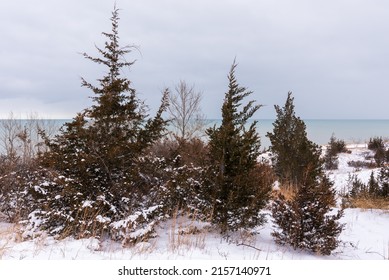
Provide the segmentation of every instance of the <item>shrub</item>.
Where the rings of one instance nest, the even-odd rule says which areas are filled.
[[[348,182],[349,189],[349,193],[350,197],[354,198],[364,196],[368,196],[368,187],[359,179],[357,175],[353,174],[354,175],[349,175]]]
[[[325,167],[328,170],[333,170],[338,169],[338,158],[337,154],[345,150],[346,150],[344,141],[338,140],[337,141],[334,135],[332,135],[328,144],[324,159]]]
[[[385,147],[384,142],[382,138],[383,137],[372,137],[374,138],[370,138],[368,144],[368,149],[375,151],[378,149],[382,148],[383,150]]]
[[[334,135],[332,135],[331,139],[330,137],[329,147],[332,152],[336,154],[343,153],[348,153],[351,152],[347,149],[346,144],[344,140],[340,140],[336,139]]]
[[[356,161],[352,160],[347,162],[348,166],[358,169],[365,168],[372,169],[377,167],[376,163],[371,161]]]
[[[379,192],[380,196],[384,198],[388,198],[389,196],[389,167],[387,166],[385,166],[381,168],[378,176],[378,183],[380,188]]]
[[[382,166],[387,160],[387,156],[388,152],[382,147],[380,147],[375,150],[375,152],[374,159],[377,165],[378,166]]]
[[[41,185],[50,185],[52,173],[46,169],[37,168],[32,165],[27,166],[23,165],[17,165],[10,171],[4,174],[0,178],[0,212],[6,214],[10,222],[18,222],[22,219],[26,218],[28,214],[34,210],[36,206],[44,200],[45,190]]]
[[[325,168],[328,170],[334,170],[338,169],[338,154],[341,153],[351,153],[351,151],[347,149],[345,141],[341,140],[337,140],[334,135],[332,135],[329,142],[327,146],[327,149],[325,154],[324,159]]]
[[[348,153],[352,152],[347,149],[346,144],[344,140],[337,140],[334,135],[332,135],[329,142],[327,146],[327,149],[324,158],[325,168],[328,170],[333,170],[338,169],[338,156],[336,156],[340,153]]]
[[[380,187],[379,183],[376,179],[374,175],[374,172],[371,172],[371,174],[369,180],[367,184],[367,188],[369,196],[372,197],[376,197],[380,196]]]
[[[344,195],[344,199],[353,207],[374,208],[386,208],[388,204],[387,199],[389,196],[389,167],[382,167],[377,176],[372,171],[368,183],[364,184],[355,174],[349,176],[348,181],[348,192]]]
[[[84,192],[83,186],[73,179],[64,176],[53,170],[40,167],[20,170],[0,177],[0,189],[9,186],[9,190],[0,196],[0,211],[6,213],[10,220],[19,221],[25,226],[23,237],[33,237],[43,231],[58,238],[63,238],[67,236],[78,238],[94,237],[99,238],[110,238],[114,240],[121,241],[124,246],[153,237],[155,232],[155,227],[160,221],[172,216],[175,211],[181,211],[189,214],[194,218],[201,220],[208,220],[212,213],[212,205],[209,201],[207,194],[201,186],[204,175],[204,168],[191,166],[175,166],[179,161],[169,162],[157,157],[148,156],[138,160],[138,169],[141,170],[138,182],[140,188],[143,183],[148,189],[147,195],[136,193],[127,196],[117,197],[110,192],[103,193],[99,192],[91,193]]]
[[[343,214],[342,210],[333,216],[329,214],[332,210],[331,205],[335,205],[335,192],[331,184],[327,178],[323,178],[318,184],[314,186],[302,185],[297,188],[297,192],[291,199],[287,199],[281,194],[276,198],[272,204],[272,215],[274,220],[278,227],[272,234],[275,238],[276,242],[283,245],[287,244],[291,245],[294,249],[306,249],[324,255],[329,255],[339,244],[338,237],[344,227],[338,221]]]
[[[204,166],[207,160],[208,148],[206,143],[202,140],[198,138],[192,138],[188,140],[181,139],[181,140],[172,139],[168,138],[164,138],[153,145],[150,152],[158,157],[164,158],[168,161],[177,161],[178,159],[180,165],[185,165]]]

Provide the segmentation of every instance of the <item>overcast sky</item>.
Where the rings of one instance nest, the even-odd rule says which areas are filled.
[[[227,75],[235,56],[239,65],[236,74],[239,84],[255,92],[251,97],[265,106],[258,111],[255,118],[274,118],[274,104],[284,105],[288,90],[294,93],[297,114],[305,119],[318,118],[371,118],[389,119],[389,1],[381,0],[212,0],[117,0],[117,5],[121,10],[119,32],[121,45],[137,45],[140,51],[133,51],[127,59],[136,61],[132,68],[123,73],[133,82],[133,86],[153,112],[158,107],[162,89],[166,87],[172,88],[181,80],[194,84],[198,90],[203,92],[203,110],[208,118],[221,118],[220,108],[228,85]],[[91,82],[103,75],[104,69],[83,58],[80,53],[86,52],[94,57],[97,53],[94,45],[102,46],[105,39],[100,32],[111,30],[109,18],[114,5],[114,0],[0,0],[0,117],[7,116],[11,111],[18,115],[37,113],[42,117],[55,118],[70,118],[92,104],[89,97],[93,95],[88,89],[80,87],[80,76]]]

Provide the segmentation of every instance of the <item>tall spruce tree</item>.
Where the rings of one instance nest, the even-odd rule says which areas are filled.
[[[64,194],[69,196],[64,203],[68,201],[70,209],[76,205],[75,198],[80,204],[84,201],[102,201],[103,209],[96,209],[96,214],[104,215],[105,211],[109,212],[108,217],[124,217],[131,206],[131,202],[138,204],[141,194],[146,194],[151,185],[145,181],[146,175],[141,173],[142,168],[139,163],[147,148],[155,142],[162,134],[166,124],[161,115],[167,109],[167,90],[163,93],[162,102],[154,118],[148,117],[147,108],[137,96],[135,89],[131,87],[131,81],[122,75],[123,69],[131,67],[134,62],[129,62],[125,57],[130,53],[132,48],[128,46],[122,47],[119,43],[118,27],[119,21],[118,9],[115,7],[111,17],[112,31],[108,33],[102,33],[107,39],[103,48],[96,47],[100,57],[92,57],[85,53],[83,57],[107,68],[106,74],[98,80],[98,85],[94,85],[82,78],[82,86],[92,90],[94,105],[80,113],[70,122],[64,125],[59,134],[52,140],[46,140],[50,150],[41,157],[43,164],[56,170],[69,179]],[[73,214],[78,211],[69,211]]]
[[[229,84],[222,108],[222,123],[220,127],[214,127],[207,130],[207,134],[209,138],[210,173],[208,177],[210,185],[210,195],[213,199],[214,206],[213,219],[213,223],[219,225],[222,232],[226,232],[240,228],[252,227],[264,222],[264,217],[258,213],[265,205],[267,201],[271,187],[271,183],[264,178],[257,163],[257,158],[260,153],[260,138],[256,130],[257,121],[253,121],[248,127],[247,122],[262,105],[255,105],[255,101],[250,101],[240,110],[243,99],[252,94],[252,91],[249,91],[244,87],[239,86],[235,77],[235,70],[238,65],[234,62],[228,76]]]
[[[322,172],[322,166],[323,162],[321,158],[321,148],[307,138],[306,125],[300,118],[295,115],[292,93],[289,91],[286,102],[283,108],[275,104],[275,109],[277,114],[277,118],[273,124],[273,132],[266,133],[271,143],[270,150],[272,154],[272,160],[274,169],[281,182],[286,182],[292,184],[300,184],[309,181],[314,182],[319,174]],[[309,168],[309,174],[305,171]]]
[[[82,85],[92,90],[95,95],[93,98],[95,105],[85,111],[85,116],[93,122],[88,128],[90,134],[94,143],[90,146],[91,151],[100,167],[101,170],[109,184],[117,177],[122,177],[124,173],[129,174],[133,166],[134,161],[156,140],[160,137],[166,122],[162,119],[161,115],[167,106],[167,89],[163,97],[162,104],[155,118],[148,120],[147,110],[142,101],[137,98],[136,91],[131,86],[131,82],[126,78],[121,76],[121,69],[131,67],[134,62],[126,61],[125,57],[131,50],[130,46],[120,47],[119,43],[118,28],[118,9],[115,8],[112,14],[112,33],[103,32],[103,35],[108,38],[104,49],[96,47],[101,56],[97,58],[92,57],[84,52],[84,57],[98,64],[104,65],[108,68],[107,75],[98,80],[100,86],[95,86],[82,79]]]

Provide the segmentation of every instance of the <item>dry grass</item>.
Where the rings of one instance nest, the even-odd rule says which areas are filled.
[[[295,196],[297,191],[297,187],[294,185],[290,184],[286,184],[281,186],[276,190],[273,190],[272,193],[271,198],[273,199],[277,198],[279,194],[283,195],[287,201],[293,200],[293,199]]]
[[[176,211],[172,219],[168,234],[169,242],[168,249],[174,253],[183,254],[187,253],[191,249],[201,249],[201,250],[205,248],[205,241],[207,233],[204,228],[200,229],[195,225],[197,221],[188,219],[188,215],[181,215]]]
[[[355,208],[368,209],[376,209],[389,210],[389,201],[388,199],[380,198],[372,198],[360,197],[358,198],[354,198],[350,199],[350,201],[351,207]]]
[[[8,250],[12,248],[12,243],[18,243],[22,241],[22,235],[19,226],[12,224],[2,224],[0,227],[0,259],[2,259],[4,255]]]
[[[10,240],[8,238],[8,234],[4,231],[0,229],[0,259],[2,259],[4,255],[9,248],[9,244]]]

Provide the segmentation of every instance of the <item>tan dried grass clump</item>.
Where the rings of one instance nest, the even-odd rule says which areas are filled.
[[[389,210],[389,200],[387,199],[381,198],[357,197],[359,198],[354,198],[350,200],[352,208],[371,209],[376,209]]]
[[[14,224],[10,224],[2,223],[4,224],[0,224],[0,259],[2,259],[4,255],[7,251],[8,249],[12,248],[12,243],[18,243],[22,241],[23,240],[22,235],[20,229],[20,227]]]
[[[178,254],[187,252],[188,250],[199,249],[204,249],[206,244],[207,228],[198,228],[196,225],[196,220],[188,218],[188,215],[180,215],[176,210],[172,218],[171,223],[168,234],[169,236],[169,243],[168,248],[174,253],[178,253]]]
[[[277,190],[273,190],[272,193],[272,199],[276,199],[280,195],[284,196],[287,201],[292,201],[295,196],[297,192],[298,187],[292,184],[283,184],[285,185],[281,185]]]

